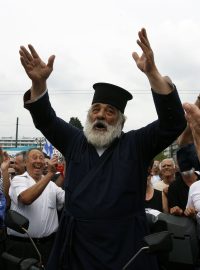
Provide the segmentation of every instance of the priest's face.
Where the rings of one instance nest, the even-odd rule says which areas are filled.
[[[106,147],[110,145],[114,139],[120,136],[125,119],[124,115],[117,109],[114,107],[108,104],[98,103],[94,103],[91,107],[88,113],[86,123],[84,129],[84,133],[89,143],[93,144],[96,147]]]

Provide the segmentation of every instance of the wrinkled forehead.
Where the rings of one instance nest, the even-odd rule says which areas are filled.
[[[40,150],[34,149],[29,151],[27,156],[28,158],[33,157],[40,157],[44,159],[44,155]]]
[[[110,104],[104,103],[93,103],[90,108],[90,109],[97,108],[107,109],[108,108],[115,110],[117,113],[119,111],[116,107]]]
[[[170,160],[165,160],[167,161],[163,161],[161,164],[161,167],[168,166],[174,166],[174,163]]]

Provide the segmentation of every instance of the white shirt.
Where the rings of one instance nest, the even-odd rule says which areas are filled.
[[[200,181],[195,181],[190,187],[188,196],[188,200],[186,208],[189,207],[194,207],[197,212],[196,218],[197,222],[197,225],[198,237],[200,240]]]
[[[61,209],[63,207],[64,203],[65,192],[53,182],[51,180],[41,194],[32,204],[28,205],[21,203],[18,199],[19,194],[32,186],[36,183],[34,179],[26,172],[23,175],[16,176],[12,179],[9,191],[9,195],[11,199],[11,205],[10,209],[16,211],[24,216],[29,219],[29,225],[28,232],[31,237],[37,238],[41,238],[49,235],[56,231],[58,227],[58,220],[57,209]],[[18,236],[27,237],[26,233],[23,235],[15,231],[8,228],[8,234]]]
[[[196,209],[196,211],[200,212],[200,181],[197,181],[195,182],[191,185],[189,190],[187,206],[185,207],[192,207]]]

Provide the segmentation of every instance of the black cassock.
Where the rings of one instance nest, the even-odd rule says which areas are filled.
[[[55,243],[47,266],[47,270],[58,270],[62,269],[73,270],[120,270],[127,262],[143,245],[143,237],[149,233],[144,210],[144,199],[146,187],[147,168],[151,159],[172,143],[183,130],[186,124],[182,107],[176,90],[168,95],[161,95],[153,93],[154,100],[158,115],[157,120],[143,128],[125,133],[118,139],[99,157],[96,150],[92,145],[88,144],[83,132],[73,127],[57,117],[50,104],[47,94],[34,103],[24,105],[30,111],[36,126],[53,145],[65,156],[67,165],[67,175],[65,183],[66,200]],[[141,253],[128,269],[144,270],[156,270],[157,266],[154,256]],[[24,100],[30,97],[28,91]]]

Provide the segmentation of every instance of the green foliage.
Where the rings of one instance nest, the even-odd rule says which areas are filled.
[[[168,157],[164,154],[164,151],[162,151],[162,152],[155,156],[154,159],[155,160],[161,161],[166,158]]]
[[[69,123],[70,124],[77,128],[81,129],[82,131],[83,129],[83,127],[80,120],[76,117],[71,117]]]

